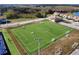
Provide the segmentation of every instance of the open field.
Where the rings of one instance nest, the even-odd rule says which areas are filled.
[[[71,31],[71,28],[66,27],[55,23],[53,23],[50,21],[42,21],[44,22],[34,23],[36,24],[31,24],[16,28],[10,30],[12,31],[12,32],[15,36],[19,43],[20,42],[22,45],[26,50],[28,54],[31,54],[35,52],[36,50],[37,52],[39,48],[42,48],[48,47],[49,45],[59,38],[63,36]],[[39,43],[39,47],[38,46],[38,41]]]

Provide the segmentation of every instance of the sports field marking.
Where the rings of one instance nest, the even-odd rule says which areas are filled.
[[[11,30],[16,37],[18,41],[22,44],[25,49],[28,50],[28,54],[31,54],[38,50],[38,40],[41,39],[40,42],[40,48],[44,48],[48,46],[49,46],[49,44],[54,42],[56,40],[65,35],[66,32],[71,30],[71,28],[66,27],[52,22],[48,21],[43,21],[43,23],[36,23],[32,24],[34,23],[27,25],[26,26],[25,24],[24,29],[21,27],[16,28],[12,29]]]
[[[53,37],[51,41],[54,41],[56,39],[54,38]]]

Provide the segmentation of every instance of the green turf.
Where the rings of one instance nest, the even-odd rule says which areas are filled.
[[[30,55],[31,54],[36,51],[38,50],[38,39],[40,42],[40,48],[44,48],[50,44],[52,42],[53,42],[58,38],[64,35],[66,35],[64,34],[72,29],[69,28],[58,24],[48,21],[43,21],[42,23],[38,23],[27,25],[23,27],[20,27],[12,29],[11,30],[16,37],[18,41],[20,41],[23,46],[27,51]]]
[[[6,30],[2,30],[4,37],[9,49],[11,54],[14,55],[19,55],[20,54],[16,47],[11,38],[7,32]]]

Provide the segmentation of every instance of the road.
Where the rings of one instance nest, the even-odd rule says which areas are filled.
[[[35,22],[42,21],[46,19],[50,20],[50,21],[54,22],[51,18],[55,19],[54,18],[54,16],[50,15],[52,16],[46,17],[48,18],[43,18],[33,19],[28,21],[24,21],[12,23],[2,24],[0,25],[0,29],[7,28],[17,27],[23,25]],[[73,22],[69,24],[70,23],[59,22],[59,24],[72,28],[79,30],[79,22]]]
[[[79,22],[74,22],[69,24],[69,23],[60,22],[59,24],[69,27],[75,29],[79,30]]]
[[[18,22],[12,23],[2,24],[0,25],[0,29],[6,28],[15,27],[27,24],[34,22],[42,21],[48,18],[37,18],[39,19],[34,19],[27,21]]]
[[[79,30],[79,22],[74,22],[73,20],[69,20],[64,18],[62,19],[68,22],[69,22],[71,23],[59,22],[59,24],[60,24],[71,28]],[[49,18],[53,17],[54,16],[50,16],[51,17],[47,18],[53,22],[55,22]]]

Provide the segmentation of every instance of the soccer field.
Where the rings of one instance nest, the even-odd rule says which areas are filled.
[[[38,44],[40,48],[44,48],[48,46],[50,46],[48,45],[54,42],[54,41],[63,36],[67,33],[71,31],[71,28],[66,27],[52,22],[50,21],[44,21],[42,22],[36,23],[27,25],[20,27],[12,29],[11,30],[13,34],[14,34],[17,39],[27,51],[28,54],[31,54],[35,52],[36,51],[38,51]],[[39,41],[39,45],[38,43]]]

